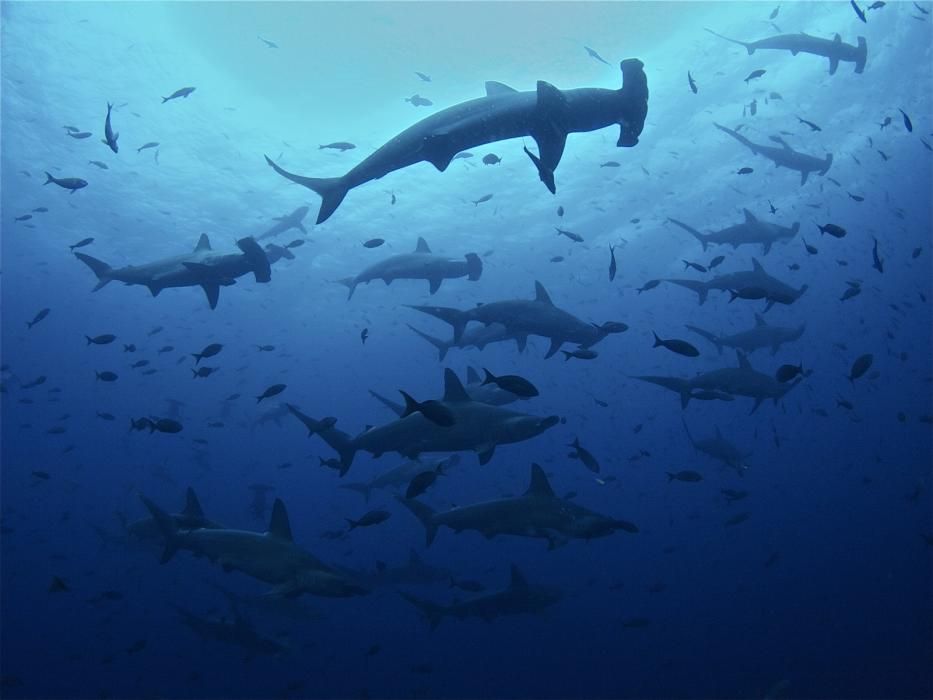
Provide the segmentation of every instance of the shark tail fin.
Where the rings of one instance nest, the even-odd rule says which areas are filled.
[[[704,338],[716,346],[719,354],[721,355],[723,350],[723,345],[719,337],[712,333],[703,329],[687,324],[686,328]]]
[[[322,203],[316,220],[316,224],[321,224],[331,216],[339,206],[349,190],[343,178],[310,178],[291,173],[281,168],[267,156],[265,156],[267,163],[280,175],[315,192],[322,197]]]
[[[397,496],[396,498],[412,512],[419,520],[425,528],[426,542],[426,546],[430,546],[433,542],[436,536],[438,527],[434,519],[435,512],[428,506],[418,501]]]
[[[98,259],[83,253],[73,253],[76,257],[87,265],[94,273],[99,281],[92,291],[97,291],[113,280],[110,276],[112,270],[111,266]]]
[[[467,324],[467,320],[463,311],[452,308],[436,306],[413,306],[409,307],[435,317],[449,324],[453,327],[454,337],[454,342],[459,342]]]
[[[414,327],[409,324],[408,327],[419,336],[437,348],[439,355],[438,360],[443,362],[450,347],[448,343],[425,333]]]
[[[336,280],[336,282],[348,288],[348,301],[351,300],[354,293],[357,285],[355,277],[349,277]]]
[[[747,55],[752,55],[754,53],[755,49],[752,44],[733,39],[720,34],[708,28],[704,28],[707,32],[727,41],[744,46],[749,54]]]
[[[464,257],[466,257],[468,273],[468,279],[471,281],[476,281],[480,279],[483,269],[482,259],[476,253],[469,253]]]
[[[702,245],[704,252],[708,250],[708,241],[700,231],[689,226],[684,223],[668,217],[668,221],[682,228],[695,237]]]
[[[402,597],[417,608],[424,614],[428,621],[432,630],[436,628],[446,613],[446,609],[442,606],[432,602],[424,600],[403,592],[399,592]]]
[[[867,44],[865,38],[859,35],[858,40],[858,45],[856,50],[855,73],[860,74],[862,73],[865,67],[867,59]]]
[[[153,518],[158,528],[160,533],[165,538],[165,547],[160,562],[163,564],[171,560],[178,549],[177,527],[172,518],[148,498],[140,494],[141,499]]]
[[[699,304],[702,305],[707,299],[709,289],[707,283],[701,281],[682,279],[667,279],[667,281],[692,290],[698,294],[699,300]]]

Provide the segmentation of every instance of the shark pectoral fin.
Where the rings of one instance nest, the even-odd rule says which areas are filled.
[[[515,338],[517,345],[519,353],[523,353],[527,346],[528,335],[523,335],[525,336],[520,336]]]
[[[211,310],[215,309],[219,299],[219,284],[215,283],[202,283],[201,286],[207,297]]]
[[[518,91],[503,83],[496,81],[486,81],[485,86],[486,96],[489,97],[507,95],[516,93]]]
[[[768,242],[763,243],[763,255],[767,255],[770,251],[772,246],[772,244],[769,240]]]
[[[437,277],[429,279],[429,293],[432,295],[436,293],[440,289],[443,278]]]
[[[549,358],[556,354],[560,349],[564,341],[561,339],[556,338],[552,338],[547,352],[545,356],[545,360]]]
[[[495,444],[480,445],[476,450],[480,465],[485,465],[492,459],[495,449]]]
[[[839,64],[839,59],[836,57],[830,57],[830,65],[829,74],[832,75],[836,72]]]
[[[755,398],[755,402],[753,407],[749,413],[749,415],[754,414],[757,410],[761,404],[763,399],[761,398]]]
[[[801,172],[801,180],[800,184],[802,185],[806,183],[808,178],[809,172],[810,171],[805,170]]]
[[[437,133],[426,136],[422,144],[423,159],[431,163],[435,168],[441,172],[445,172],[457,151],[451,149],[449,142],[449,136],[445,133]]]
[[[556,187],[553,175],[553,171],[546,168],[542,163],[541,159],[528,150],[527,147],[523,147],[524,152],[527,154],[534,164],[538,171],[540,180],[545,183],[546,187],[552,194],[556,194]]]
[[[153,297],[157,296],[162,291],[162,287],[160,287],[154,284],[147,285],[150,292]]]

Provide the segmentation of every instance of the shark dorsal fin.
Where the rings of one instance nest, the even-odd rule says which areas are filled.
[[[446,402],[460,402],[469,401],[469,397],[457,375],[451,369],[447,368],[444,373],[445,388],[443,400]]]
[[[764,272],[764,270],[762,266],[759,261],[755,258],[752,258],[753,270],[755,272]]]
[[[738,364],[739,368],[744,369],[752,369],[750,363],[746,354],[741,351],[737,350],[737,354]]]
[[[467,379],[467,384],[473,384],[480,383],[481,379],[479,375],[475,369],[471,366],[469,366],[466,373]]]
[[[841,43],[841,38],[840,34],[836,33],[834,36],[833,42],[836,43]]]
[[[553,303],[550,298],[547,291],[544,287],[539,281],[535,281],[535,301],[545,303],[549,305],[553,306]]]
[[[743,209],[746,223],[753,223],[757,222],[757,219],[747,208]]]
[[[525,493],[525,496],[554,497],[554,492],[542,468],[537,463],[533,463],[531,467],[531,476],[529,486]]]
[[[524,576],[515,564],[511,564],[511,575],[509,588],[513,590],[519,589],[519,590],[528,588],[528,584]]]
[[[420,253],[431,253],[431,249],[430,249],[428,244],[423,237],[419,237],[416,245],[415,252]]]
[[[516,93],[517,91],[513,88],[503,83],[496,81],[486,81],[485,85],[486,95],[487,97],[498,96]]]
[[[268,535],[291,542],[293,538],[287,513],[284,505],[280,498],[276,498],[273,507],[268,531]]]
[[[212,250],[209,238],[206,233],[202,233],[199,238],[198,242],[194,250],[197,252],[207,250]]]
[[[190,518],[203,518],[204,516],[199,500],[193,488],[188,487],[186,494],[186,503],[183,512],[183,516]]]

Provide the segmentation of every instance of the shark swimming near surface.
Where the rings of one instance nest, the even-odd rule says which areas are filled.
[[[841,42],[841,36],[837,33],[832,40],[811,36],[803,33],[778,35],[752,42],[744,42],[724,36],[707,28],[706,31],[724,40],[744,46],[750,56],[760,49],[785,50],[795,56],[799,53],[806,53],[826,57],[830,60],[829,74],[834,75],[840,61],[855,63],[855,73],[862,74],[867,60],[867,44],[865,38],[860,36],[856,39],[859,45],[855,46]]]
[[[234,285],[237,278],[253,272],[256,282],[263,283],[271,281],[271,264],[283,258],[293,260],[294,256],[289,249],[269,244],[264,250],[251,236],[237,241],[239,253],[218,253],[213,250],[207,234],[201,234],[198,243],[192,252],[139,265],[114,268],[100,260],[80,252],[74,252],[75,256],[89,267],[97,276],[98,282],[92,291],[97,291],[112,281],[118,281],[128,285],[145,285],[154,297],[167,288],[200,286],[206,294],[210,308],[214,309],[218,303],[220,287]]]
[[[635,58],[621,61],[623,84],[622,89],[584,88],[561,90],[544,81],[538,81],[536,91],[519,92],[499,82],[487,82],[485,96],[446,108],[416,123],[390,140],[343,176],[331,178],[310,178],[286,171],[266,156],[266,161],[278,174],[319,194],[323,198],[316,223],[325,222],[337,209],[350,189],[422,161],[428,162],[443,173],[457,154],[468,149],[503,140],[530,136],[538,146],[538,156],[525,149],[549,191],[555,193],[554,171],[561,160],[568,134],[593,131],[616,124],[621,127],[617,147],[634,147],[644,127],[648,106],[648,88],[643,63]]]
[[[704,252],[712,244],[721,244],[732,245],[735,250],[739,245],[751,244],[761,244],[763,248],[762,254],[767,255],[770,251],[773,244],[780,241],[790,241],[798,232],[801,225],[797,221],[789,228],[772,223],[761,221],[747,209],[743,209],[745,218],[743,222],[729,226],[723,229],[705,234],[676,219],[671,218],[667,220],[692,234],[702,244]]]

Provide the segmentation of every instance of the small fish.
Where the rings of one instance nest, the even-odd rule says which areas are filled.
[[[277,49],[280,47],[276,43],[266,39],[258,35],[257,34],[257,38],[266,45],[267,48],[273,49]]]
[[[864,13],[855,1],[856,0],[850,0],[850,4],[853,9],[858,17],[863,23],[867,23],[866,17]]]
[[[887,162],[890,158],[887,154],[879,149],[877,149],[877,151],[884,161]]]
[[[571,351],[561,351],[565,356],[565,361],[569,361],[572,358],[586,360],[590,360],[594,359],[599,355],[596,351],[586,348],[578,348],[577,350]]]
[[[814,255],[818,254],[818,249],[814,246],[807,243],[802,237],[802,241],[805,248],[810,255]]]
[[[192,353],[192,355],[196,360],[196,364],[200,362],[203,359],[215,356],[223,349],[223,345],[218,343],[213,343],[208,345],[199,353]]]
[[[507,375],[495,376],[489,370],[484,368],[485,378],[481,386],[493,384],[504,390],[523,398],[531,398],[539,395],[537,388],[529,381],[517,375]]]
[[[903,120],[904,125],[908,132],[912,132],[913,130],[912,122],[908,116],[903,110],[899,108],[899,110],[902,114]]]
[[[845,301],[854,297],[861,293],[861,287],[858,285],[850,285],[843,294],[839,301]]]
[[[115,420],[115,416],[107,412],[100,412],[96,412],[96,416],[102,419],[106,420],[111,421]]]
[[[32,214],[26,214],[14,218],[15,221],[25,221],[29,220],[33,218]]]
[[[138,153],[146,149],[157,148],[161,144],[158,142],[148,142],[143,145],[137,149]]]
[[[563,217],[565,212],[564,208],[561,204],[557,209],[557,213],[558,217]]]
[[[366,342],[369,336],[369,330],[368,328],[364,328],[360,333],[361,343],[365,345]]]
[[[698,94],[698,89],[696,84],[689,70],[687,74],[688,80],[688,84],[691,90],[694,94]]]
[[[329,149],[338,150],[342,152],[349,150],[355,149],[356,145],[352,143],[348,142],[334,142],[332,143],[323,145],[319,145],[319,150],[324,149]]]
[[[403,418],[415,413],[419,413],[431,422],[442,427],[449,427],[454,425],[455,419],[453,414],[450,409],[441,402],[436,400],[429,400],[419,403],[404,391],[399,390],[405,401],[405,408],[401,417]]]
[[[258,350],[261,352],[265,351],[266,352],[272,351],[276,350],[274,345],[257,345]]]
[[[654,279],[656,280],[650,280],[641,287],[636,290],[639,294],[645,291],[653,289],[660,284],[660,280]]]
[[[769,20],[774,20],[778,15],[780,9],[780,5],[773,10],[769,16]]]
[[[49,211],[48,208],[44,207],[38,207],[31,210],[35,213],[45,213]]]
[[[67,135],[73,138],[78,139],[84,139],[89,138],[93,134],[90,132],[68,132]]]
[[[100,161],[92,160],[87,162],[102,169],[107,170],[109,169],[109,166],[105,163]]]
[[[32,321],[27,322],[27,328],[30,329],[35,325],[44,319],[48,316],[50,312],[50,308],[44,308],[37,312]]]
[[[181,98],[186,98],[197,89],[194,87],[186,87],[177,90],[168,97],[162,97],[162,102],[163,104],[170,100]]]
[[[494,194],[488,194],[481,197],[477,200],[473,200],[474,205],[476,206],[480,203],[488,202],[493,198]]]
[[[854,361],[851,367],[849,375],[847,377],[852,384],[854,380],[863,376],[871,367],[873,363],[873,356],[871,353],[867,353],[860,356]]]
[[[194,379],[199,378],[206,378],[219,369],[216,367],[212,367],[202,366],[196,370],[192,369]]]
[[[432,82],[431,77],[428,75],[424,73],[417,71],[414,72],[422,81],[427,82]]]
[[[883,122],[879,124],[881,130],[888,126],[892,123],[892,118],[888,116],[886,116],[883,121]]]
[[[588,55],[598,61],[606,65],[612,65],[604,59],[593,49],[587,46],[583,46]]]
[[[453,158],[453,160],[460,159],[468,159],[474,157],[473,153],[466,151],[456,154]]]
[[[674,473],[666,472],[669,482],[676,480],[684,482],[697,482],[702,481],[702,475],[696,471],[690,470],[684,470]]]
[[[847,192],[848,196],[852,199],[857,202],[861,202],[864,201],[864,197],[862,196],[852,194]]]
[[[558,235],[563,235],[575,242],[582,242],[584,241],[583,237],[578,234],[559,228],[555,227]]]
[[[87,336],[86,335],[87,345],[95,344],[98,345],[104,345],[112,343],[117,337],[113,334],[104,334],[93,337]]]
[[[580,460],[588,470],[595,473],[600,473],[600,466],[594,455],[581,445],[578,437],[575,437],[575,440],[567,446],[575,450],[571,453],[567,457]]]
[[[95,372],[97,381],[112,382],[118,380],[118,375],[111,371],[105,371],[101,372]]]
[[[183,430],[182,424],[174,420],[165,418],[153,418],[149,420],[147,427],[149,428],[151,434],[157,431],[162,433],[173,434],[180,432]]]
[[[766,69],[758,69],[752,72],[743,80],[748,84],[750,80],[756,79],[762,77],[766,73]]]
[[[609,278],[610,282],[614,281],[617,271],[617,264],[616,259],[614,253],[614,247],[611,244],[609,247],[610,253]]]
[[[348,532],[358,527],[366,527],[379,524],[387,520],[391,515],[388,511],[382,510],[371,510],[356,520],[346,519],[349,525]]]
[[[750,174],[754,172],[753,168],[747,166],[742,168],[737,171],[737,174],[742,175]]]
[[[868,10],[873,10],[882,8],[887,4],[881,0],[877,0],[867,7]]]
[[[108,146],[115,155],[119,150],[117,142],[120,133],[113,132],[111,122],[111,112],[113,105],[108,102],[107,105],[107,115],[105,121],[105,137],[101,142]],[[107,166],[96,161],[90,161],[93,163],[98,165],[104,169],[107,169]]]
[[[285,245],[285,248],[290,249],[294,249],[303,246],[306,242],[302,239],[296,239]]]
[[[831,223],[824,226],[817,224],[817,225],[822,235],[827,233],[836,238],[842,238],[846,236],[847,232],[845,229],[837,225]]]
[[[804,370],[802,364],[797,365],[785,364],[778,368],[775,375],[776,380],[781,383],[785,383],[790,381],[799,375],[804,375]]]
[[[257,403],[261,402],[264,399],[272,397],[277,395],[281,393],[285,390],[287,385],[283,384],[276,384],[265,389],[263,393],[257,397]]]
[[[73,193],[79,189],[81,189],[87,186],[88,182],[79,178],[55,178],[50,173],[45,172],[47,179],[44,185],[52,183],[69,190]]]
[[[691,268],[695,269],[700,272],[704,273],[708,272],[708,268],[696,262],[692,262],[687,260],[682,260],[685,266],[684,270]]]
[[[663,347],[675,353],[688,357],[697,357],[700,353],[693,345],[685,341],[677,339],[673,339],[663,340],[654,332],[654,348]]]
[[[873,237],[873,247],[872,251],[873,263],[873,268],[877,270],[881,273],[885,272],[884,271],[883,266],[883,262],[880,258],[878,250],[878,240]]]
[[[432,101],[417,94],[415,94],[409,98],[405,98],[405,101],[417,107],[420,106],[434,106]]]
[[[407,499],[415,498],[423,493],[434,484],[438,476],[443,474],[442,467],[439,465],[435,470],[426,470],[415,475],[410,482],[405,495]]]
[[[718,255],[711,260],[708,266],[708,269],[713,269],[717,267],[725,260],[725,256],[721,255]]]
[[[366,241],[362,243],[363,247],[371,249],[376,248],[382,246],[385,242],[385,240],[381,238],[374,238]]]
[[[147,335],[151,337],[157,334],[163,330],[164,330],[164,326],[157,326],[152,329],[151,329]]]
[[[800,118],[798,115],[797,118],[799,122],[806,125],[810,127],[812,131],[822,131],[821,127],[810,121]]]
[[[750,514],[746,512],[738,514],[728,519],[724,522],[724,526],[731,527],[742,523],[746,521],[750,518]]]
[[[564,261],[565,260],[564,256],[555,256],[551,258],[550,257],[549,262],[554,263],[559,263]]]
[[[489,153],[482,158],[482,162],[487,165],[493,165],[497,164],[501,162],[501,158],[497,155],[493,153]]]
[[[920,247],[916,247],[918,248],[913,249],[911,257],[914,259],[918,258],[922,253],[922,248]]]
[[[136,348],[135,344],[124,344],[124,352],[135,352]]]
[[[616,161],[605,161],[607,162],[603,163],[598,167],[603,168],[608,167],[613,168],[620,167],[620,163]]]
[[[49,594],[50,593],[70,592],[70,589],[67,585],[63,579],[57,576],[53,576],[50,584],[48,590]]]
[[[171,352],[174,350],[174,346],[168,345],[161,347],[157,352],[157,354],[162,354],[166,353]]]

